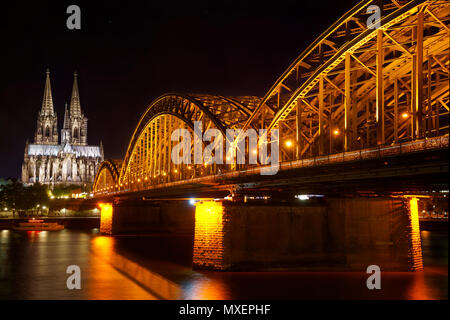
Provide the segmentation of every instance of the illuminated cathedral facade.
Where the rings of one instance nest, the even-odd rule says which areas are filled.
[[[61,185],[79,185],[87,189],[92,184],[97,170],[104,157],[102,143],[98,146],[87,145],[88,120],[84,115],[81,108],[76,71],[74,75],[74,79],[69,109],[65,106],[63,125],[60,140],[59,135],[57,114],[54,109],[50,81],[50,73],[47,69],[43,100],[41,109],[38,114],[37,124],[33,144],[26,143],[22,168],[22,182],[27,185],[39,182],[50,186]]]

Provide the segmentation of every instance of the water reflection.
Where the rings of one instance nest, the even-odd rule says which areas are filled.
[[[78,231],[66,229],[58,232],[19,232],[7,230],[0,230],[0,299],[223,299],[444,299],[448,299],[448,233],[422,232],[422,245],[425,267],[422,272],[382,272],[382,290],[368,290],[365,285],[366,273],[348,272],[220,272],[192,271],[192,241],[191,237],[176,237],[164,235],[141,235],[122,237],[100,236],[97,229]],[[73,264],[80,266],[82,274],[81,290],[67,290],[66,285],[66,267]]]
[[[232,299],[229,293],[229,289],[223,279],[212,279],[199,275],[196,277],[186,282],[182,286],[184,290],[183,293],[183,299],[194,300],[223,300]]]
[[[66,230],[51,232],[20,232],[5,230],[0,232],[1,243],[0,266],[0,299],[155,299],[152,295],[116,270],[103,260],[92,254],[91,247],[91,239],[95,236],[95,232]],[[81,270],[81,290],[69,290],[66,286],[67,275],[66,270],[69,265],[78,265]]]

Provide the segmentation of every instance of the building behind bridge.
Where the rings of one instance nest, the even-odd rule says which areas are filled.
[[[101,141],[100,146],[88,145],[87,140],[87,124],[88,120],[84,115],[81,109],[77,78],[77,73],[75,72],[71,99],[69,109],[65,106],[63,126],[61,133],[61,137],[59,141],[57,114],[54,109],[51,89],[49,69],[47,72],[43,100],[41,109],[38,115],[37,124],[33,144],[26,143],[22,168],[22,183],[27,184],[33,184],[38,182],[52,187],[56,185],[76,185],[89,187],[93,181],[99,165],[103,161],[104,155]]]

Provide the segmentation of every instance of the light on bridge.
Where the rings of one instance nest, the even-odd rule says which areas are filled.
[[[291,146],[292,148],[293,144],[292,140],[287,140],[285,143],[286,147],[290,148]]]
[[[401,116],[403,119],[407,119],[409,116],[410,115],[406,112],[405,112],[401,114]]]
[[[336,128],[336,129],[333,130],[333,134],[336,136],[340,134],[340,130]]]

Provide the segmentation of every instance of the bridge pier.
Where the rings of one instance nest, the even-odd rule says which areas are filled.
[[[286,268],[322,270],[346,270],[365,271],[367,266],[375,264],[383,270],[422,270],[422,259],[417,209],[414,205],[414,200],[395,198],[358,198],[327,198],[321,203],[313,205],[256,205],[227,202],[201,202],[196,205],[193,267],[197,269],[228,270],[254,270],[272,268]]]
[[[111,235],[125,233],[165,232],[192,232],[194,228],[194,214],[195,208],[183,201],[157,201],[135,200],[120,200],[112,203],[107,203],[101,204],[101,212],[100,233]]]

